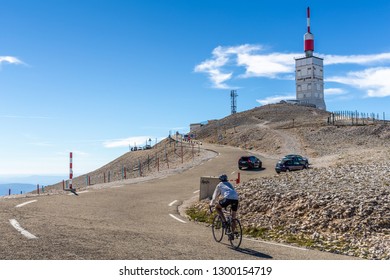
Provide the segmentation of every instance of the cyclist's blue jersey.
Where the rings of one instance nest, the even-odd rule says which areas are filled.
[[[222,195],[222,197],[227,199],[238,200],[239,198],[237,193],[234,188],[230,182],[220,182],[216,187],[215,191],[214,191],[212,199],[210,204],[214,204],[219,195]]]

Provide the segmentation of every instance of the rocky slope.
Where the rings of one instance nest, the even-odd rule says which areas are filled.
[[[292,243],[328,251],[371,259],[390,259],[390,182],[388,178],[390,170],[390,125],[366,121],[369,125],[351,126],[349,121],[340,121],[332,125],[328,124],[329,113],[310,108],[279,104],[256,108],[250,111],[228,117],[222,120],[213,122],[197,131],[197,135],[204,141],[244,147],[271,157],[278,157],[287,153],[298,153],[308,156],[313,164],[309,170],[281,174],[266,178],[261,178],[243,183],[236,187],[241,196],[240,209],[240,218],[247,233],[263,238]],[[193,205],[198,212],[207,211],[208,200]]]

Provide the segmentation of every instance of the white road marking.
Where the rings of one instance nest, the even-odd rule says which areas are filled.
[[[178,221],[182,223],[187,223],[187,222],[182,220],[178,218],[172,214],[169,214],[169,216],[170,216]]]
[[[246,240],[255,242],[268,244],[273,245],[279,246],[286,247],[290,248],[295,249],[306,251],[309,249],[297,247],[288,245],[282,244],[271,242],[270,242],[259,240],[247,238],[242,238]]]
[[[178,201],[176,200],[172,201],[169,205],[168,203],[168,206],[172,206]]]
[[[230,175],[232,175],[236,172],[234,171],[230,173],[232,174]]]
[[[32,201],[28,201],[15,206],[17,208],[22,207],[26,205],[37,201],[38,200],[30,200]]]
[[[194,194],[200,192],[200,190],[195,191],[193,192]]]
[[[23,235],[29,239],[35,239],[38,238],[21,227],[19,223],[14,219],[10,219],[9,221],[13,227]]]

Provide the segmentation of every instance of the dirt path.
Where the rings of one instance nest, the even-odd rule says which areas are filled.
[[[304,154],[304,150],[302,147],[300,139],[295,135],[292,134],[286,130],[284,130],[278,129],[280,130],[275,130],[275,133],[277,133],[283,141],[283,145],[281,150],[282,154]]]
[[[272,128],[268,126],[268,122],[263,122],[265,123],[259,124],[256,126],[262,129],[270,130],[277,136],[278,140],[281,144],[281,149],[279,150],[279,154],[281,155],[292,154],[305,154],[304,149],[302,145],[301,139],[296,135],[290,132],[286,129],[272,129]]]

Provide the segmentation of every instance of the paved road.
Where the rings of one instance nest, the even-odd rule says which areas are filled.
[[[197,195],[201,176],[213,176],[224,173],[236,178],[237,168],[237,160],[244,152],[237,148],[212,146],[219,154],[215,158],[184,172],[161,179],[157,179],[136,184],[124,184],[120,182],[113,188],[87,191],[78,195],[58,195],[6,200],[0,201],[0,259],[205,259],[350,259],[349,257],[282,245],[266,243],[250,239],[244,239],[240,250],[232,250],[226,242],[216,243],[213,239],[210,228],[187,220],[178,214],[178,205]],[[265,169],[258,171],[240,171],[242,181],[272,173],[275,160],[262,158]],[[19,225],[19,232],[9,221],[14,219]]]

